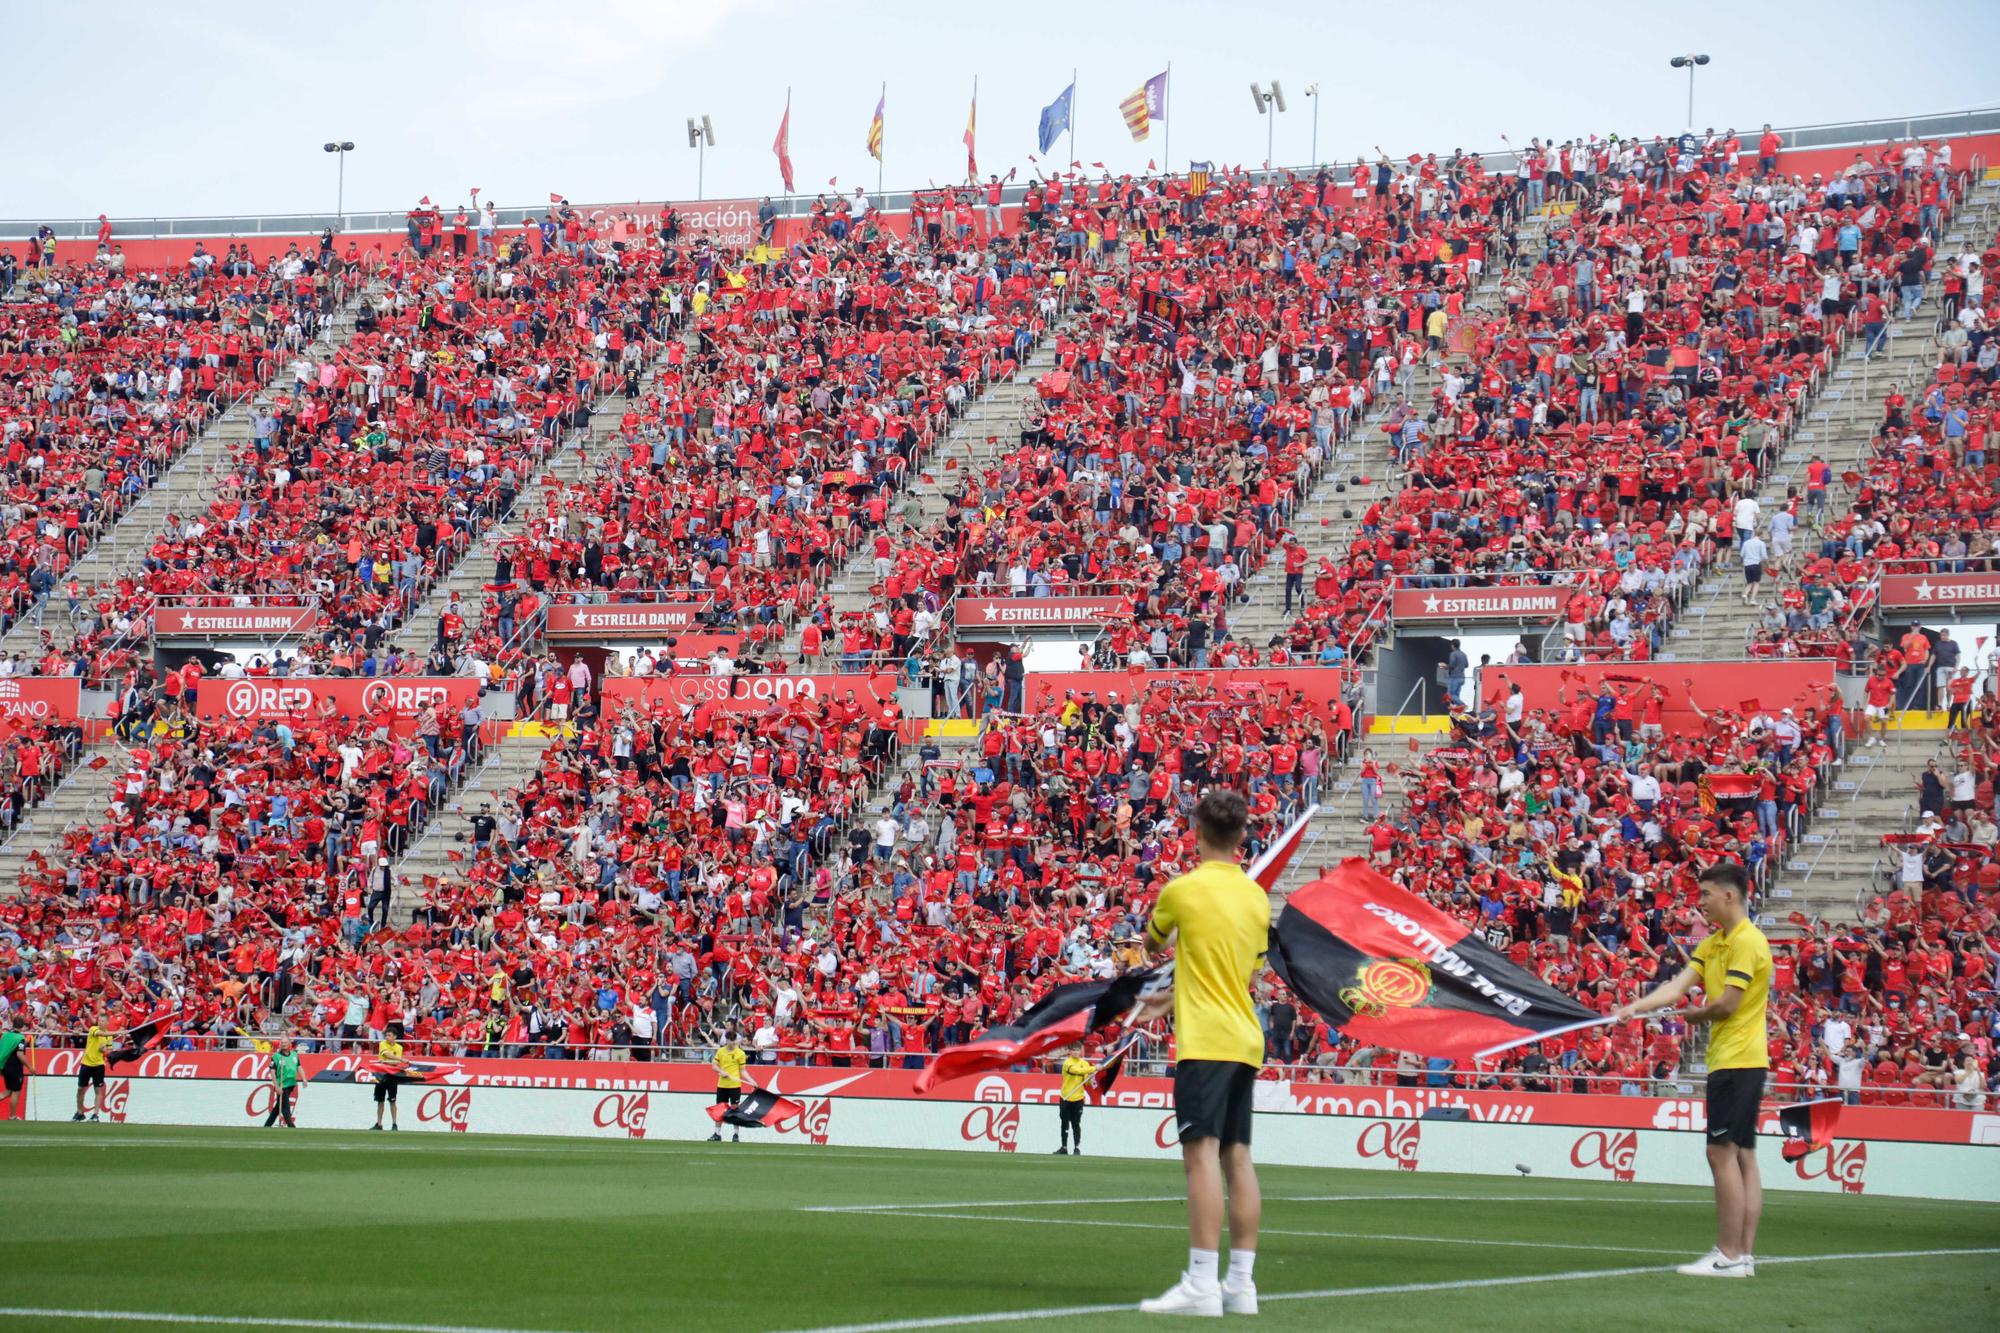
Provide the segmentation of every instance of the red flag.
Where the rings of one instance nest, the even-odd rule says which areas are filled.
[[[1157,970],[1146,967],[1109,980],[1057,985],[1010,1025],[992,1027],[969,1042],[945,1047],[917,1079],[916,1091],[926,1095],[939,1084],[1019,1063],[1080,1041],[1093,1032],[1119,1021],[1138,1004],[1145,988],[1159,977]]]
[[[1831,1147],[1843,1102],[1840,1098],[1827,1098],[1779,1107],[1779,1121],[1785,1140],[1780,1153],[1787,1162],[1798,1162],[1815,1150]]]
[[[1275,891],[1278,882],[1303,840],[1304,834],[1320,806],[1314,804],[1301,813],[1277,840],[1264,850],[1248,870],[1249,876],[1269,893]]]
[[[1147,169],[1149,172],[1158,170],[1155,160],[1149,158],[1147,165]]]
[[[837,188],[838,185],[837,176],[829,178],[829,187]]]
[[[707,1113],[718,1126],[726,1124],[735,1127],[762,1128],[774,1126],[777,1121],[802,1117],[806,1109],[801,1103],[771,1091],[753,1088],[738,1104],[717,1103],[707,1108]]]
[[[425,208],[432,207],[432,201],[427,195],[420,198],[419,206]]]
[[[789,94],[785,110],[773,147],[773,150],[778,160],[784,188],[788,194],[795,191],[793,165],[789,153]]]
[[[557,193],[551,192],[549,196],[549,202],[552,204],[559,204],[563,202],[563,197]]]

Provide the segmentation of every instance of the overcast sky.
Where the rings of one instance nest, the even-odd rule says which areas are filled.
[[[1310,160],[1314,109],[1305,87],[1320,82],[1319,156],[1502,148],[1501,136],[1662,133],[1683,127],[1687,79],[1666,61],[1683,49],[1714,57],[1697,75],[1697,122],[1748,129],[2000,105],[2000,3],[1781,2],[1563,5],[1287,3],[1229,0],[1047,5],[839,4],[768,0],[480,0],[353,0],[336,6],[221,3],[216,0],[69,0],[8,6],[4,216],[24,218],[331,211],[337,182],[324,140],[353,139],[344,194],[348,211],[404,208],[425,194],[449,208],[476,187],[505,205],[539,203],[553,190],[579,203],[693,197],[697,170],[684,119],[707,112],[718,136],[705,165],[708,198],[779,192],[772,142],[792,87],[792,153],[801,192],[876,181],[864,134],[884,79],[888,81],[885,180],[890,189],[962,177],[964,124],[976,74],[981,170],[1027,169],[1040,110],[1078,74],[1076,154],[1124,171],[1167,160],[1167,125],[1135,144],[1120,121],[1118,101],[1172,61],[1171,162],[1261,163],[1270,128],[1281,165]],[[1272,124],[1256,113],[1249,82],[1280,80],[1291,109]]]

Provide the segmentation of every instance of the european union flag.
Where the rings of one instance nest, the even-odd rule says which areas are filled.
[[[1056,100],[1044,108],[1040,116],[1038,141],[1040,153],[1046,154],[1059,135],[1070,129],[1074,82]]]

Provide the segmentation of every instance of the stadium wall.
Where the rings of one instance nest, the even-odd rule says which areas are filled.
[[[1267,1164],[1509,1177],[1519,1171],[1552,1178],[1702,1186],[1708,1183],[1700,1099],[1584,1097],[1516,1093],[1431,1096],[1427,1089],[1363,1088],[1267,1081],[1258,1084],[1256,1155]],[[712,1070],[701,1066],[473,1062],[453,1082],[402,1087],[398,1107],[403,1127],[412,1131],[694,1141],[711,1134]],[[991,1075],[972,1086],[973,1100],[842,1094],[870,1080],[908,1082],[901,1072],[765,1068],[765,1084],[799,1101],[803,1111],[772,1126],[773,1140],[806,1145],[999,1153],[1044,1151],[1058,1136],[1052,1079],[1035,1075]],[[2000,1201],[2000,1115],[1853,1108],[1836,1143],[1793,1164],[1782,1160],[1775,1113],[1767,1108],[1760,1147],[1765,1187],[1778,1190]],[[272,1093],[258,1056],[224,1056],[239,1077],[171,1076],[194,1065],[184,1057],[158,1052],[144,1058],[169,1076],[113,1078],[106,1092],[112,1120],[128,1125],[181,1125],[252,1129],[270,1112]],[[1085,1113],[1089,1150],[1096,1155],[1176,1162],[1177,1142],[1167,1080],[1133,1078]],[[372,1089],[365,1082],[304,1084],[296,1111],[302,1128],[356,1129],[373,1123]],[[67,1120],[73,1105],[69,1070],[59,1056],[32,1084],[30,1119]],[[541,1065],[540,1077],[572,1086],[508,1086],[472,1068],[483,1064]],[[1941,1141],[1855,1136],[1873,1114],[1884,1127],[1918,1121]],[[1588,1102],[1617,1104],[1615,1116],[1576,1110]]]

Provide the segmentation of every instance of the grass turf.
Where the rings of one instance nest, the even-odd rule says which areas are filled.
[[[1127,1304],[1166,1288],[1185,1257],[1179,1173],[1172,1165],[1107,1159],[869,1151],[755,1143],[644,1142],[0,1123],[1,1328],[137,1328],[131,1321],[53,1316],[55,1310],[227,1317],[239,1328],[288,1319],[523,1330],[807,1329]],[[1712,1220],[1705,1191],[1640,1185],[1267,1167],[1259,1281],[1267,1329],[1406,1329],[1414,1322],[1460,1329],[1713,1324],[1726,1300],[1730,1326],[1830,1329],[1989,1327],[2000,1295],[2000,1252],[1779,1263],[1776,1258],[2000,1247],[2000,1205],[1772,1193],[1767,1199],[1756,1280],[1721,1284],[1658,1272],[1707,1248]],[[1004,1326],[1157,1327],[1137,1313],[1092,1309]]]

